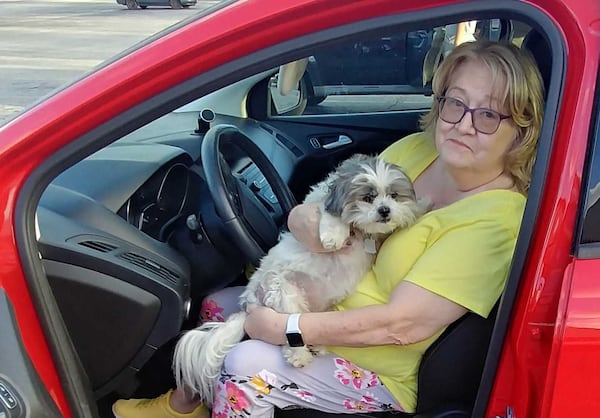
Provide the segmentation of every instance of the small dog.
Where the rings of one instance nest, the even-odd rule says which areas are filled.
[[[173,367],[177,385],[198,393],[204,402],[211,404],[213,385],[220,373],[225,356],[230,349],[244,338],[245,307],[249,304],[264,305],[282,313],[296,313],[326,311],[351,293],[358,282],[371,267],[378,243],[397,228],[407,228],[429,209],[427,203],[417,200],[411,181],[401,169],[378,158],[358,154],[342,162],[334,172],[311,189],[304,202],[319,202],[321,211],[319,234],[322,245],[331,252],[311,253],[288,232],[282,234],[279,242],[265,256],[240,297],[241,312],[232,315],[224,322],[206,323],[184,334],[176,346]],[[283,346],[283,354],[289,363],[296,367],[307,365],[319,348]],[[342,249],[354,229],[364,236],[342,251],[332,251]]]

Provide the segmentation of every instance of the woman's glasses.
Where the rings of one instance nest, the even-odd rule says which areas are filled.
[[[486,108],[470,108],[460,100],[445,96],[441,96],[437,98],[440,104],[440,118],[445,122],[453,124],[459,123],[468,111],[471,115],[473,128],[477,131],[484,134],[492,134],[496,132],[502,120],[510,118],[510,115],[505,115],[493,110]]]

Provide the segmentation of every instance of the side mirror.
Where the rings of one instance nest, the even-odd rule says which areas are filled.
[[[308,59],[301,59],[280,66],[278,73],[272,77],[269,82],[269,95],[270,97],[272,116],[289,116],[302,114],[306,106],[306,89],[302,79],[308,63]]]
[[[297,109],[301,103],[301,89],[298,83],[295,88],[288,91],[285,95],[281,93],[280,89],[277,87],[278,75],[276,75],[271,78],[269,84],[269,93],[273,107],[274,113],[276,113],[271,116],[285,115]]]

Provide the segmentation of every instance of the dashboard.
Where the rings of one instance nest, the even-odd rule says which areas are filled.
[[[117,144],[108,147],[79,162],[57,177],[42,194],[36,214],[39,232],[38,242],[44,268],[75,347],[95,389],[99,390],[124,370],[133,370],[142,366],[155,350],[177,334],[189,311],[190,301],[191,270],[188,259],[167,242],[167,229],[176,220],[192,212],[205,182],[195,170],[192,158],[180,148],[159,144]]]
[[[52,181],[41,196],[36,215],[39,232],[38,242],[44,268],[75,347],[95,390],[101,392],[119,379],[119,375],[136,371],[146,363],[156,349],[178,334],[190,311],[191,301],[210,289],[223,284],[224,277],[236,277],[243,269],[243,260],[219,228],[213,203],[196,150],[201,142],[201,135],[186,133],[148,142],[119,141],[93,154],[66,170]],[[259,170],[247,157],[223,151],[240,187],[248,187],[274,218],[281,220],[283,215],[275,196]],[[269,135],[263,129],[257,139],[274,161],[290,165],[269,142]],[[218,244],[219,236],[234,251],[226,254]],[[197,220],[197,227],[190,224],[190,218]]]
[[[167,235],[168,227],[179,215],[183,214],[186,204],[190,203],[192,193],[190,189],[192,184],[190,171],[188,166],[182,162],[176,161],[164,166],[140,187],[127,201],[118,212],[120,216],[146,234],[160,241],[167,241]]]

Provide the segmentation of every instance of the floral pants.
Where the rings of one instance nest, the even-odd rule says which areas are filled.
[[[273,417],[275,407],[284,409],[301,407],[335,413],[355,413],[375,411],[403,410],[375,373],[362,369],[346,360],[330,353],[316,357],[311,364],[303,368],[296,368],[288,364],[282,355],[280,347],[256,340],[246,340],[234,347],[227,356],[219,381],[216,386],[212,412],[212,418],[241,417]],[[243,288],[226,288],[206,298],[202,306],[201,321],[222,321],[229,315],[239,309],[237,301]]]

